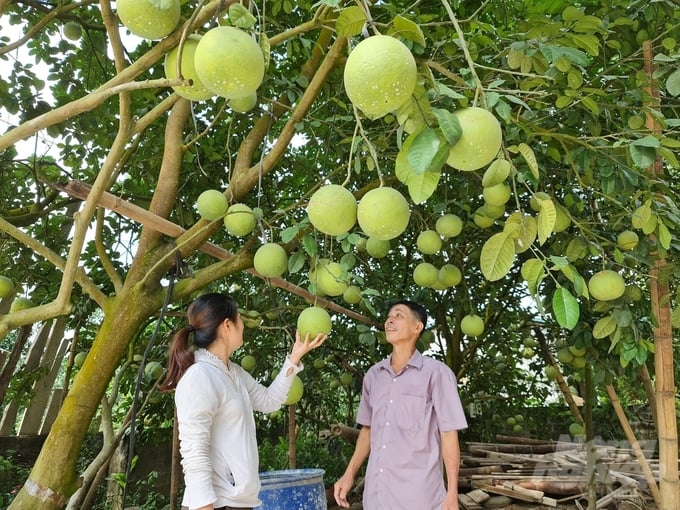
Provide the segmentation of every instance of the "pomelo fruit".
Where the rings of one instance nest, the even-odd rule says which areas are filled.
[[[434,230],[425,230],[418,235],[416,243],[418,251],[425,255],[432,255],[437,253],[441,250],[442,244],[442,240],[439,234]]]
[[[448,213],[437,219],[435,226],[435,230],[444,238],[450,238],[458,236],[462,231],[463,227],[463,223],[460,217],[454,214]]]
[[[507,203],[511,195],[511,187],[506,183],[503,182],[483,189],[483,198],[486,203],[492,206],[502,206]]]
[[[345,91],[351,102],[369,118],[376,119],[396,110],[410,100],[416,86],[417,76],[417,69],[415,60],[409,49],[397,39],[383,35],[374,35],[363,40],[351,51],[345,65],[344,74]]]
[[[74,21],[70,21],[65,23],[63,27],[63,33],[66,38],[72,41],[79,41],[82,36],[82,26],[78,23]]]
[[[452,287],[458,285],[462,280],[462,273],[460,269],[456,266],[452,264],[447,263],[442,266],[439,270],[438,275],[438,279],[441,284],[445,287]]]
[[[288,257],[284,248],[278,244],[273,242],[269,242],[264,244],[258,248],[254,256],[254,269],[262,276],[268,278],[278,278],[286,271],[288,264]]]
[[[14,290],[14,285],[13,281],[9,278],[5,276],[0,275],[0,299],[8,298],[13,294]]]
[[[155,380],[162,376],[164,372],[164,369],[161,363],[157,361],[152,361],[147,363],[143,370],[145,374],[148,379]]]
[[[637,233],[630,230],[626,230],[619,233],[617,237],[617,245],[620,249],[628,251],[629,250],[633,250],[637,245],[639,241],[639,237]]]
[[[339,262],[330,261],[317,268],[315,273],[318,290],[324,295],[333,296],[333,297],[342,295],[348,286],[346,279],[346,271]]]
[[[187,99],[194,101],[199,101],[211,98],[214,94],[204,86],[197,74],[194,61],[195,51],[201,36],[197,34],[191,34],[186,39],[182,48],[181,67],[181,72],[183,79],[192,80],[192,85],[180,86],[176,86],[172,87],[177,94]],[[165,76],[169,79],[175,79],[178,77],[177,70],[177,58],[179,47],[175,47],[167,53],[164,64]]]
[[[414,268],[413,275],[413,279],[416,284],[422,287],[430,287],[438,281],[439,271],[433,264],[426,262],[421,262]]]
[[[551,365],[547,365],[544,369],[544,373],[547,379],[552,380],[556,380],[558,376],[559,371],[558,370],[555,366]]]
[[[356,304],[360,302],[362,298],[361,290],[359,286],[353,285],[349,285],[344,291],[342,296],[344,301],[349,304]]]
[[[607,269],[598,272],[593,275],[588,282],[588,290],[593,298],[600,301],[607,301],[614,300],[620,297],[624,294],[626,285],[622,276],[614,270]]]
[[[349,372],[343,372],[339,377],[339,379],[340,383],[344,386],[350,386],[353,381],[353,377],[351,373]]]
[[[218,26],[205,33],[199,42],[195,51],[194,58],[196,72],[205,86],[215,94],[227,98],[243,97],[257,90],[264,76],[264,59],[262,51],[256,41],[247,33],[237,28],[228,26]]]
[[[255,369],[256,365],[256,358],[252,355],[245,355],[242,359],[240,364],[243,369],[249,372],[251,372]]]
[[[483,319],[479,316],[475,314],[468,314],[462,318],[460,325],[462,331],[465,335],[470,336],[478,336],[482,334],[484,330],[485,325]]]
[[[226,214],[224,217],[224,225],[228,233],[235,236],[240,237],[246,236],[252,233],[257,224],[257,220],[253,211],[248,205],[240,203],[235,203],[228,207]]]
[[[249,112],[251,110],[257,105],[258,101],[257,91],[253,91],[241,96],[231,97],[229,104],[232,110],[236,112],[243,113]]]
[[[121,21],[134,35],[151,40],[160,39],[171,33],[177,26],[180,20],[180,0],[116,0],[116,11]]]
[[[73,363],[75,367],[80,368],[82,367],[87,356],[87,352],[83,351],[79,352],[75,355]]]
[[[466,107],[453,112],[460,124],[462,131],[462,135],[456,144],[452,146],[447,159],[447,165],[462,171],[472,171],[482,168],[494,160],[498,154],[502,143],[502,131],[500,123],[490,111],[479,107]]]
[[[357,216],[357,202],[354,196],[351,192],[341,185],[331,184],[322,187],[315,191],[310,198],[307,208],[307,213],[311,224],[318,230],[326,234],[336,236],[347,232],[352,229],[356,222]]]
[[[209,221],[213,221],[224,216],[227,211],[229,206],[228,201],[222,192],[212,189],[202,191],[197,200],[196,205],[200,216],[204,219]]]
[[[569,425],[569,433],[572,437],[576,437],[577,436],[582,435],[585,433],[584,428],[580,423],[574,422]]]
[[[303,341],[309,333],[309,339],[312,340],[319,334],[329,334],[332,327],[331,317],[325,309],[317,306],[312,306],[304,309],[299,315],[297,321],[297,329]]]
[[[562,363],[568,364],[571,363],[574,357],[573,353],[566,347],[565,347],[558,349],[556,356],[558,360]]]
[[[400,192],[393,188],[384,186],[368,191],[358,203],[357,214],[358,222],[364,233],[371,237],[384,240],[388,240],[398,237],[406,230],[410,217],[409,205],[406,199]]]
[[[9,308],[10,313],[25,310],[34,306],[30,299],[24,297],[18,296],[13,301]]]
[[[302,398],[304,391],[304,386],[302,381],[299,376],[295,375],[294,374],[292,383],[288,393],[287,399],[285,400],[284,405],[292,405],[298,402]]]
[[[366,240],[365,249],[370,256],[374,258],[382,258],[386,256],[389,252],[391,246],[389,240],[384,240],[378,239],[374,237],[371,237]]]

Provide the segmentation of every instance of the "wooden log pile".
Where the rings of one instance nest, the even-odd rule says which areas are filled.
[[[646,491],[647,484],[633,450],[614,445],[565,441],[550,441],[508,436],[497,436],[495,443],[466,443],[462,457],[458,483],[460,509],[467,510],[490,508],[587,508],[589,501],[595,500],[597,509],[634,509],[654,508]],[[653,449],[648,460],[654,474],[658,478],[658,460],[652,459]]]

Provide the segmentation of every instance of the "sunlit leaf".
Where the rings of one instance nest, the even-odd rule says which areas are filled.
[[[395,16],[393,23],[394,28],[391,34],[399,35],[399,36],[425,47],[426,43],[424,35],[419,25],[416,23],[402,16]]]
[[[486,279],[490,281],[495,281],[500,279],[506,275],[512,266],[515,257],[514,240],[507,232],[500,232],[490,237],[483,245],[480,257],[480,264],[482,272]]]
[[[613,333],[617,326],[615,319],[611,315],[607,315],[607,316],[600,318],[593,327],[592,334],[595,339],[601,339],[606,337]]]
[[[337,35],[341,37],[349,37],[357,35],[361,33],[364,26],[368,19],[364,10],[357,6],[349,6],[341,11],[336,22],[336,27]]]
[[[573,329],[578,322],[580,315],[580,310],[578,302],[574,296],[569,291],[563,287],[558,287],[555,291],[552,298],[553,312],[559,325],[567,329]]]

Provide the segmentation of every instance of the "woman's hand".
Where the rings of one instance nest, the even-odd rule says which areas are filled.
[[[299,364],[302,357],[309,352],[321,346],[325,341],[328,335],[324,334],[318,334],[314,339],[310,339],[309,332],[306,336],[304,340],[301,337],[299,331],[296,331],[296,340],[289,356],[290,361],[296,365]]]

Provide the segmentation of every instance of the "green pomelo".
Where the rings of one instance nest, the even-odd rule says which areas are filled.
[[[486,210],[485,206],[482,206],[477,209],[473,215],[473,220],[476,225],[481,228],[488,228],[494,224],[495,218]]]
[[[628,250],[632,250],[638,246],[639,238],[636,232],[630,230],[626,230],[619,233],[617,237],[617,245],[620,249],[628,251]]]
[[[460,269],[456,266],[452,264],[444,264],[439,270],[438,275],[438,279],[441,284],[446,288],[455,286],[459,284],[462,280],[462,273]]]
[[[409,205],[405,197],[392,187],[380,187],[367,192],[358,204],[357,213],[358,222],[364,233],[371,237],[384,240],[388,240],[398,237],[406,230],[410,217]]]
[[[309,339],[312,340],[319,334],[329,334],[332,327],[331,317],[325,309],[316,306],[312,306],[304,309],[299,315],[297,321],[297,329],[303,341],[309,334]]]
[[[351,102],[369,118],[376,119],[396,110],[410,100],[416,86],[417,76],[417,69],[415,60],[409,49],[399,40],[389,36],[375,35],[363,40],[352,50],[346,62],[344,72],[344,83],[346,92]]]
[[[588,282],[588,290],[593,298],[600,301],[607,301],[614,300],[620,297],[624,294],[626,285],[622,276],[615,271],[607,269],[598,272],[593,275]]]
[[[585,433],[584,428],[580,423],[574,422],[569,425],[569,433],[572,437],[576,437],[577,436],[582,435]]]
[[[325,367],[326,365],[326,360],[322,358],[317,358],[319,359],[314,360],[313,364],[314,368],[319,369],[319,370]]]
[[[316,283],[319,290],[323,295],[332,296],[338,296],[342,295],[348,286],[346,282],[346,272],[342,265],[336,262],[328,262],[316,270]]]
[[[442,240],[439,234],[434,230],[425,230],[420,233],[417,239],[417,248],[423,255],[432,255],[438,253],[442,247]]]
[[[237,28],[226,26],[218,26],[205,33],[199,42],[195,52],[195,67],[198,75],[205,86],[215,94],[226,98],[243,97],[257,90],[264,76],[264,59],[262,51],[255,40],[245,32]]]
[[[347,287],[343,293],[343,299],[346,303],[351,304],[355,304],[359,303],[362,299],[361,289],[355,285],[351,285]]]
[[[252,355],[245,355],[242,359],[240,364],[243,369],[249,372],[251,372],[255,369],[256,365],[256,358]]]
[[[558,370],[555,366],[551,365],[547,365],[544,369],[544,373],[547,379],[552,380],[556,380],[558,376],[559,371]]]
[[[288,257],[284,248],[275,242],[266,243],[259,247],[254,256],[254,269],[262,276],[268,278],[278,278],[286,271],[288,264]]]
[[[298,402],[302,398],[304,391],[304,386],[302,381],[298,375],[294,375],[288,394],[287,398],[284,403],[284,405],[292,405]]]
[[[382,258],[386,256],[389,252],[391,246],[389,240],[384,240],[371,237],[366,240],[365,249],[370,256],[374,258]]]
[[[571,363],[574,357],[573,353],[566,347],[562,347],[564,348],[559,349],[556,355],[557,359],[562,363],[566,364]]]
[[[460,325],[462,331],[465,335],[470,336],[478,336],[482,334],[484,330],[485,326],[483,319],[479,316],[475,314],[468,314],[462,318]]]
[[[249,93],[244,95],[231,98],[229,104],[232,110],[236,112],[243,113],[249,112],[251,110],[257,105],[258,101],[257,91],[253,91]]]
[[[228,207],[226,214],[224,217],[224,225],[228,233],[235,236],[240,237],[246,236],[252,233],[257,224],[257,220],[253,211],[247,204],[237,203]]]
[[[531,196],[529,205],[532,210],[538,212],[541,210],[541,200],[552,200],[551,196],[544,192],[538,191]]]
[[[227,211],[229,206],[227,198],[219,190],[210,189],[202,192],[199,196],[196,203],[198,212],[202,218],[209,221],[213,221],[224,216]]]
[[[182,50],[181,67],[180,71],[183,78],[192,81],[192,85],[171,87],[177,94],[187,99],[194,101],[201,101],[211,98],[214,94],[204,86],[197,74],[195,67],[195,51],[201,36],[196,34],[192,34],[187,37],[184,43]],[[164,65],[166,79],[175,79],[178,77],[177,68],[177,58],[179,47],[175,47],[167,53],[165,60]]]
[[[177,26],[180,20],[180,0],[116,0],[116,11],[121,21],[133,34],[143,38],[154,40],[163,38],[172,32]]]
[[[4,299],[10,297],[14,292],[14,285],[13,281],[9,278],[5,276],[0,276],[0,299]]]
[[[353,377],[351,373],[349,372],[344,372],[340,375],[339,379],[340,383],[344,386],[350,386],[353,381]]]
[[[586,364],[586,360],[585,356],[574,356],[574,357],[571,362],[571,365],[575,368],[584,368]]]
[[[10,313],[25,310],[34,306],[31,300],[27,298],[19,296],[14,299],[9,309]]]
[[[484,167],[496,158],[500,149],[502,141],[502,132],[501,125],[491,112],[479,107],[470,107],[457,110],[454,114],[457,118],[462,130],[461,138],[450,150],[447,162],[449,166],[462,171],[473,171]]]
[[[144,368],[144,372],[147,378],[151,380],[156,380],[163,375],[164,369],[161,363],[157,361],[150,361]]]
[[[65,23],[63,27],[63,33],[66,38],[72,41],[80,40],[82,36],[82,26],[78,22],[72,21],[68,21],[70,22]]]
[[[346,233],[354,227],[357,219],[357,202],[353,194],[343,186],[333,184],[320,187],[310,198],[307,208],[307,213],[311,224],[318,230],[326,234],[335,236]]]
[[[75,367],[80,368],[82,367],[84,363],[87,356],[87,352],[83,351],[82,351],[80,352],[79,352],[75,355],[73,363]]]
[[[462,231],[463,227],[463,223],[460,217],[454,214],[448,213],[437,219],[435,226],[435,230],[444,238],[450,238],[458,236]]]
[[[502,206],[507,203],[511,195],[511,189],[509,185],[503,182],[483,189],[483,198],[486,203],[492,206]]]
[[[433,264],[426,262],[421,262],[414,268],[413,275],[413,279],[416,284],[422,287],[428,288],[435,284],[438,280],[439,271]]]

